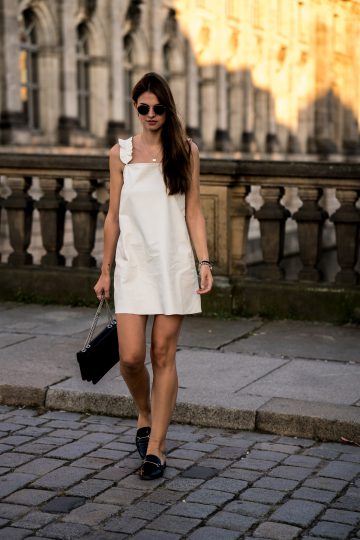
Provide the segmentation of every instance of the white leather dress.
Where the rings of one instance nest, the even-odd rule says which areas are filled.
[[[119,213],[120,233],[116,251],[116,263],[114,277],[115,313],[152,314],[189,314],[201,312],[201,296],[195,292],[199,288],[195,262],[185,218],[185,194],[168,195],[163,177],[161,163],[132,163],[132,138],[125,140],[119,139],[121,161],[125,164],[123,174],[124,183],[121,192]]]

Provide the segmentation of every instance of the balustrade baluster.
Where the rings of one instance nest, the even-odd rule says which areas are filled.
[[[359,195],[360,191],[348,189],[336,188],[336,196],[341,205],[329,219],[335,224],[337,251],[337,255],[338,263],[341,269],[336,276],[336,282],[346,284],[355,284],[359,282],[359,275],[354,269],[356,265],[359,247],[359,234],[360,212],[355,205]]]
[[[297,223],[298,227],[298,234],[300,257],[303,267],[299,274],[299,279],[305,281],[319,281],[322,277],[321,273],[317,268],[321,252],[321,245],[323,225],[328,216],[327,212],[320,207],[318,203],[322,195],[323,189],[299,187],[298,194],[303,204],[293,216]]]
[[[278,265],[283,257],[284,250],[285,228],[286,219],[290,216],[290,212],[279,203],[284,193],[284,187],[261,187],[261,194],[264,200],[264,204],[259,210],[255,212],[255,217],[260,221],[261,244],[264,262],[264,266],[261,271],[261,277],[264,279],[280,279],[284,277],[284,272]]]
[[[2,208],[4,205],[4,201],[5,201],[3,197],[0,196],[0,228],[1,226],[2,213]],[[0,251],[0,263],[2,259],[2,254]]]
[[[33,260],[32,255],[27,250],[30,244],[31,240],[33,209],[34,202],[31,196],[27,193],[32,184],[32,179],[28,177],[8,177],[8,185],[11,190],[11,194],[4,202],[4,206],[7,211],[7,216],[9,231],[9,236],[10,244],[13,250],[8,259],[8,264],[19,265],[27,265],[32,264]]]
[[[102,211],[105,217],[106,217],[107,213],[108,213],[109,205],[110,179],[106,179],[104,183],[106,196],[106,200],[102,203],[101,208]]]
[[[40,178],[40,186],[44,193],[40,200],[35,203],[35,207],[39,210],[42,240],[46,253],[41,259],[41,264],[45,266],[65,266],[65,257],[59,253],[63,245],[66,204],[63,198],[59,193],[63,187],[64,183],[63,179],[58,179],[46,177]]]
[[[246,273],[246,264],[245,260],[246,256],[246,250],[249,226],[249,221],[253,211],[249,204],[244,200],[250,190],[250,186],[239,186],[230,190],[231,196],[231,221],[230,225],[231,229],[231,242],[230,247],[231,251],[230,256],[230,275],[232,280],[244,276]]]
[[[100,204],[91,196],[96,187],[97,182],[95,180],[77,179],[73,179],[73,188],[76,193],[76,197],[67,205],[71,212],[73,228],[74,244],[76,250],[78,254],[73,260],[72,265],[75,267],[91,267],[96,266],[96,260],[91,254],[94,247],[95,239],[97,216]]]

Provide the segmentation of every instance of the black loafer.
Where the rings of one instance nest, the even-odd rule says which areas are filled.
[[[149,427],[138,428],[136,435],[136,446],[139,453],[142,459],[144,459],[146,455],[148,445],[150,436],[151,428]]]
[[[166,461],[162,465],[160,458],[155,455],[147,454],[140,470],[140,475],[141,479],[146,480],[153,480],[162,477],[166,466]]]

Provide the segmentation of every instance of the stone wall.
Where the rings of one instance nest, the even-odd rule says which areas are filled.
[[[0,139],[2,144],[69,145],[73,147],[101,147],[113,144],[118,136],[125,137],[137,129],[136,118],[129,99],[132,86],[146,71],[156,70],[168,78],[188,132],[204,151],[234,152],[247,157],[302,155],[359,154],[360,84],[360,49],[356,45],[360,31],[360,0],[226,0],[218,2],[207,0],[50,0],[2,0],[0,4],[0,109]],[[34,21],[40,127],[34,129],[28,126],[23,110],[27,92],[19,88],[28,78],[18,61],[26,30],[25,18],[31,16]],[[87,37],[89,125],[81,128],[79,106],[77,36],[80,25]]]
[[[266,161],[202,158],[201,163],[201,200],[206,222],[210,259],[214,262],[215,292],[204,300],[204,312],[225,315],[261,315],[348,321],[358,318],[360,271],[359,243],[360,233],[360,164],[341,162]],[[67,303],[87,303],[95,300],[93,290],[102,250],[102,223],[108,207],[108,165],[106,156],[57,154],[31,155],[4,153],[0,155],[0,173],[3,177],[3,187],[0,192],[0,218],[6,237],[0,244],[0,298]],[[249,247],[254,238],[257,242],[261,257],[256,266],[250,264]],[[290,266],[287,255],[293,242],[297,259]],[[255,237],[251,235],[251,222],[257,225]],[[33,257],[34,242],[37,242],[37,257]]]

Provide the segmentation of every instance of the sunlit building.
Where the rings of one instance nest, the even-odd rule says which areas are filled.
[[[8,0],[0,0],[0,139],[2,145],[21,145],[87,147],[102,148],[113,144],[118,136],[124,137],[136,130],[136,118],[130,97],[132,85],[148,70],[158,71],[169,80],[188,134],[197,141],[203,151],[238,152],[255,155],[274,154],[327,154],[354,155],[360,153],[359,132],[360,108],[360,0]]]

